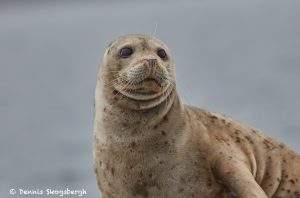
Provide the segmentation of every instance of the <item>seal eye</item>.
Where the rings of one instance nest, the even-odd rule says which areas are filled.
[[[167,57],[167,55],[164,49],[160,48],[157,50],[157,55],[162,59],[166,59]]]
[[[125,47],[123,48],[119,51],[119,55],[123,58],[127,58],[133,54],[133,49],[129,47]]]

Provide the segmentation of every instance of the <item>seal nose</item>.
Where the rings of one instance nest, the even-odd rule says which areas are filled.
[[[150,67],[155,67],[153,66],[157,65],[157,59],[146,59]]]

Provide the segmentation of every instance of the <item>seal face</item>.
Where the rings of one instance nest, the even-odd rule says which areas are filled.
[[[174,68],[168,48],[162,43],[156,39],[150,37],[133,35],[127,35],[129,36],[119,38],[112,42],[105,53],[105,61],[101,77],[104,82],[107,93],[111,92],[116,102],[118,98],[118,104],[126,108],[141,109],[148,108],[149,106],[154,106],[162,102],[169,95],[175,84],[174,79]]]
[[[118,76],[114,85],[115,89],[121,93],[129,98],[137,100],[147,100],[155,98],[160,95],[171,85],[171,81],[169,81],[167,68],[170,66],[166,64],[167,58],[165,51],[160,48],[157,54],[161,57],[157,58],[153,54],[154,47],[147,46],[147,50],[145,49],[143,50],[144,54],[136,52],[140,46],[146,48],[144,43],[140,43],[135,45],[136,50],[131,46],[124,47],[120,49],[119,53],[123,63],[128,66],[123,68],[118,72]],[[164,52],[164,54],[161,53]]]
[[[93,156],[93,162],[98,184],[104,198],[160,197],[164,198],[201,197],[205,198],[240,197],[245,198],[288,197],[300,197],[300,156],[283,144],[246,125],[220,114],[182,104],[179,96],[176,91],[174,65],[169,49],[160,40],[144,35],[127,35],[118,38],[109,45],[104,55],[98,76],[95,97],[95,110]]]

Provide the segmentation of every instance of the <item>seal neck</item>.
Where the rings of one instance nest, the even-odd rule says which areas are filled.
[[[102,81],[98,81],[95,94],[95,115],[101,115],[105,125],[114,126],[120,126],[120,129],[115,129],[114,132],[115,135],[119,134],[121,136],[128,135],[126,136],[131,136],[127,130],[127,126],[133,127],[134,126],[145,129],[145,131],[140,131],[139,134],[143,133],[147,133],[150,129],[156,128],[156,126],[160,126],[159,122],[169,120],[163,124],[171,125],[175,125],[180,118],[184,113],[184,107],[177,92],[175,87],[170,87],[167,94],[163,94],[159,100],[155,101],[146,101],[149,103],[141,107],[141,101],[135,101],[131,99],[124,98],[124,96],[117,93],[103,85]],[[156,104],[153,102],[157,102]],[[101,112],[101,114],[97,114]]]
[[[156,98],[149,100],[137,100],[129,98],[114,90],[105,86],[100,82],[99,83],[96,88],[95,102],[100,101],[104,102],[103,106],[109,106],[113,112],[125,113],[130,115],[132,117],[140,116],[141,118],[145,118],[145,115],[152,115],[154,116],[167,114],[167,112],[171,109],[174,104],[181,105],[181,101],[177,92],[175,86],[169,86],[166,91]]]

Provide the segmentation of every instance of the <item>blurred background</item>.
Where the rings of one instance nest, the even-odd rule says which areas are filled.
[[[117,36],[130,33],[154,34],[169,46],[173,54],[176,66],[178,88],[185,103],[224,113],[264,131],[267,134],[279,139],[299,152],[300,148],[300,14],[300,1],[296,0],[208,0],[124,1],[82,1],[68,0],[28,1],[1,0],[0,5],[0,183],[0,197],[47,197],[45,196],[12,196],[8,193],[10,188],[37,189],[53,188],[58,189],[86,189],[89,198],[100,197],[93,172],[92,161],[93,97],[97,73],[102,55],[108,43]]]

